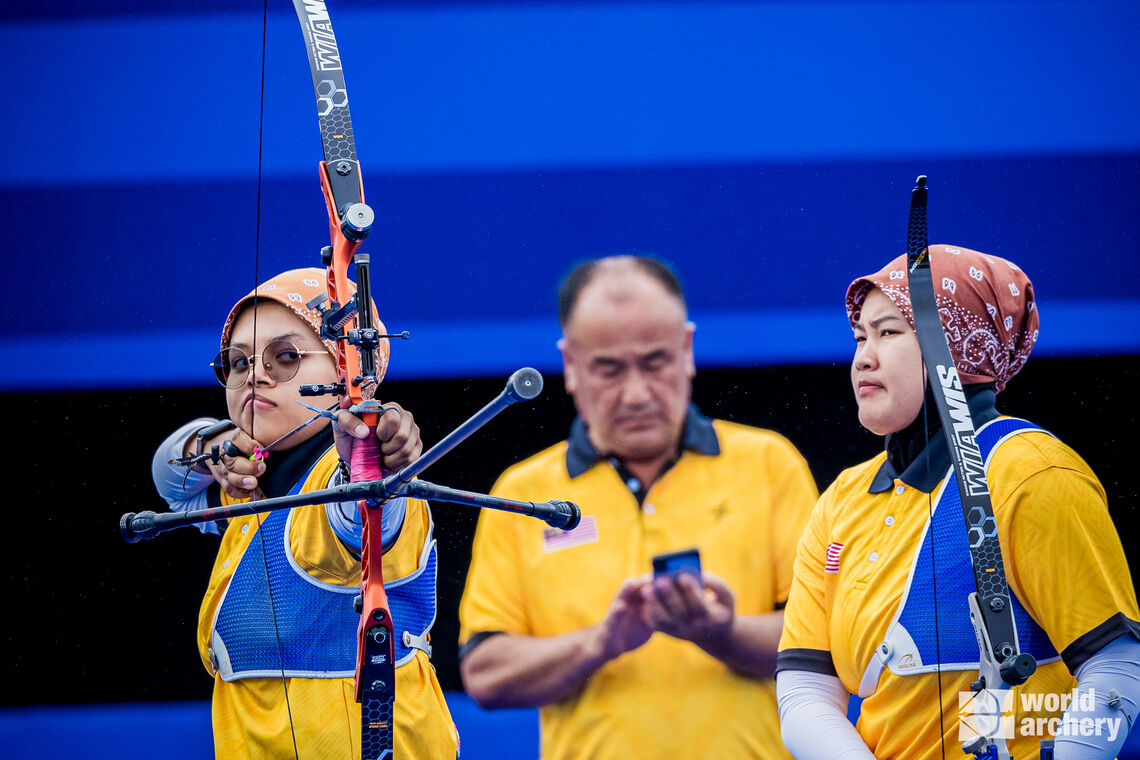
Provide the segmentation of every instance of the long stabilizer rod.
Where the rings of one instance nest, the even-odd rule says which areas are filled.
[[[125,541],[135,542],[178,527],[294,507],[337,502],[368,500],[375,503],[381,503],[404,493],[414,478],[510,405],[535,398],[541,393],[543,382],[542,374],[531,368],[522,368],[511,375],[504,389],[499,395],[408,466],[382,480],[351,483],[302,494],[253,501],[206,509],[181,512],[153,512],[127,513],[120,519],[120,531]],[[576,505],[561,501],[538,503],[516,501],[422,483],[425,488],[434,489],[432,499],[502,510],[539,517],[555,527],[570,529],[577,524],[580,514]]]

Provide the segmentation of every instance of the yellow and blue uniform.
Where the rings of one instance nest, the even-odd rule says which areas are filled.
[[[932,581],[929,557],[918,550],[927,531],[933,494],[945,485],[950,461],[943,437],[938,435],[899,473],[885,453],[843,472],[820,498],[799,546],[778,661],[778,670],[803,670],[837,676],[850,693],[865,693],[857,730],[875,757],[926,760],[942,756],[942,742],[956,751],[960,741],[959,692],[968,692],[978,670],[954,669],[943,652],[943,672],[906,673],[918,663],[895,657],[887,668],[876,667],[876,651],[884,641],[899,642],[892,629],[905,593],[909,607],[914,586],[952,584],[956,579],[941,574]],[[1061,716],[1058,700],[1037,702],[1033,695],[1066,695],[1077,685],[1072,673],[1105,645],[1124,634],[1140,635],[1140,617],[1121,543],[1108,513],[1104,490],[1086,463],[1072,450],[1047,433],[1033,428],[1012,434],[993,453],[986,471],[1010,590],[1033,622],[1019,633],[1029,640],[1038,628],[1048,639],[1036,644],[1052,653],[1027,683],[1013,691],[1010,753],[1015,757],[1034,757],[1047,720]],[[1001,423],[991,390],[980,390],[970,400],[971,412],[980,425]],[[911,616],[909,624],[924,636],[923,621]]]
[[[294,756],[294,735],[299,755],[306,758],[360,758],[360,706],[354,699],[355,628],[351,602],[360,585],[360,559],[333,534],[323,505],[268,515],[239,517],[228,522],[199,615],[198,642],[202,661],[215,680],[212,708],[216,756],[227,758],[277,758]],[[395,752],[405,758],[455,758],[458,738],[428,654],[412,647],[396,670]],[[291,489],[304,493],[326,487],[339,462],[324,435],[276,457],[264,489],[269,493]],[[402,529],[383,557],[385,584],[428,570],[427,560],[435,561],[430,512],[424,501],[408,499]],[[286,593],[274,586],[272,611],[265,595],[248,578],[264,580],[266,574],[295,573],[302,592]],[[330,607],[318,616],[313,605],[322,593]],[[279,536],[282,546],[269,539],[262,544],[261,534]],[[213,499],[230,504],[228,497],[215,491]],[[330,626],[328,618],[340,616],[339,627]],[[398,633],[402,622],[393,607]]]
[[[699,547],[703,569],[721,577],[735,593],[737,615],[760,615],[780,608],[788,595],[795,544],[818,493],[805,461],[788,440],[772,432],[707,418],[691,407],[685,421],[680,458],[647,490],[613,459],[601,456],[590,443],[583,423],[575,421],[570,438],[505,471],[491,493],[521,500],[571,499],[582,507],[582,524],[566,533],[516,515],[486,511],[480,517],[467,584],[460,611],[462,654],[497,632],[547,638],[583,629],[601,621],[623,580],[650,572],[654,554]],[[540,709],[542,757],[548,760],[585,757],[608,759],[684,757],[749,758],[788,758],[780,740],[772,681],[742,676],[689,642],[657,633],[643,646],[603,665],[578,692]]]

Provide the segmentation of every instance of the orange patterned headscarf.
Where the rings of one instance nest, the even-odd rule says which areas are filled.
[[[321,315],[317,309],[309,309],[306,304],[313,298],[326,292],[326,271],[319,268],[303,268],[283,272],[260,285],[236,303],[227,316],[221,335],[221,348],[226,348],[230,343],[234,322],[241,311],[256,300],[267,299],[281,304],[288,308],[312,329],[332,355],[339,359],[341,355],[341,348],[336,342],[320,337]],[[387,338],[381,339],[377,354],[377,381],[382,380],[388,365],[390,346]],[[374,325],[382,333],[387,332],[384,325],[376,316]],[[349,296],[356,293],[355,283],[349,282]],[[377,314],[376,305],[371,303],[373,314]]]
[[[955,246],[933,244],[930,249],[932,276],[938,308],[951,353],[963,383],[994,383],[995,391],[1001,391],[1025,364],[1038,337],[1039,319],[1031,281],[1016,265],[1002,258]],[[849,285],[846,296],[847,315],[853,327],[859,319],[863,302],[871,288],[878,288],[890,299],[913,329],[914,319],[907,278],[907,261],[905,253],[876,273],[858,278]]]

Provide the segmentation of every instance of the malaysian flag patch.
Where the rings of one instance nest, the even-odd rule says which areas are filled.
[[[826,550],[825,573],[839,573],[839,568],[840,554],[845,544],[835,542],[831,542]]]
[[[595,517],[591,515],[584,515],[578,525],[573,529],[568,531],[555,528],[548,528],[544,530],[543,537],[544,548],[546,552],[551,553],[576,546],[598,542],[598,532]]]

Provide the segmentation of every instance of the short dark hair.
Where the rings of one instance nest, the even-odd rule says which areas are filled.
[[[557,293],[558,314],[561,327],[565,327],[583,288],[593,281],[600,263],[614,259],[627,259],[645,273],[660,283],[667,291],[684,303],[684,294],[680,280],[669,264],[653,257],[638,255],[620,255],[582,261],[575,265],[564,277],[560,283]]]

